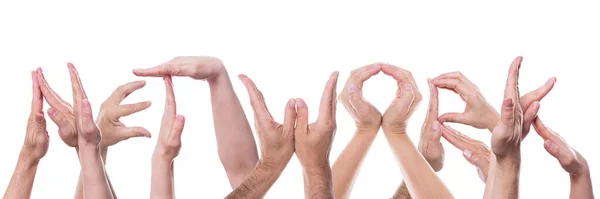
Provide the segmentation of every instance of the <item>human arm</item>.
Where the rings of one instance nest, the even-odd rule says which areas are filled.
[[[294,127],[297,115],[296,110],[296,100],[290,99],[286,105],[283,124],[275,122],[268,110],[265,103],[264,97],[251,79],[244,75],[240,75],[239,78],[244,84],[250,97],[252,107],[254,111],[255,123],[261,145],[261,158],[254,169],[247,178],[226,197],[231,199],[244,198],[262,198],[275,182],[286,167],[294,152]]]
[[[31,71],[32,85],[32,99],[31,112],[28,119],[24,143],[20,152],[17,164],[3,198],[8,199],[30,198],[31,193],[38,165],[39,162],[47,152],[49,144],[48,132],[46,130],[46,123],[43,111],[43,96],[40,89],[40,85],[36,77],[36,73]]]
[[[422,97],[410,72],[395,66],[385,64],[382,69],[384,74],[392,76],[398,83],[398,90],[397,95],[383,116],[382,128],[391,147],[398,160],[403,177],[411,196],[415,198],[452,198],[452,195],[443,183],[437,176],[432,168],[411,141],[406,133],[406,129],[408,120],[420,102]]]
[[[590,169],[587,162],[583,156],[569,145],[566,142],[560,135],[544,125],[544,124],[538,116],[535,120],[533,125],[536,131],[544,140],[544,147],[551,155],[557,159],[563,169],[569,174],[571,186],[570,193],[570,199],[594,199],[592,184],[590,174]]]
[[[350,76],[338,98],[355,121],[356,131],[351,140],[336,160],[331,169],[333,180],[334,191],[336,198],[349,198],[353,185],[361,165],[380,128],[382,116],[380,112],[371,104],[362,97],[362,90],[363,82],[372,76],[380,72],[381,68],[380,64],[376,63],[362,67],[351,72]]]
[[[233,87],[226,69],[221,61],[217,58],[200,56],[193,56],[189,57],[176,57],[170,61],[153,68],[145,69],[138,69],[134,70],[134,74],[141,76],[162,76],[166,75],[179,76],[188,76],[197,80],[207,80],[210,89],[213,118],[219,156],[227,174],[232,188],[235,188],[242,183],[254,168],[258,160],[258,156],[256,144],[248,121]],[[230,139],[233,137],[237,139]]]
[[[320,102],[318,118],[315,123],[308,124],[308,108],[303,99],[296,99],[296,106],[298,114],[296,124],[295,137],[295,146],[296,154],[301,164],[303,169],[305,198],[334,198],[334,193],[332,179],[332,175],[329,160],[329,153],[336,129],[336,89],[338,72],[334,72],[330,76],[327,82]]]

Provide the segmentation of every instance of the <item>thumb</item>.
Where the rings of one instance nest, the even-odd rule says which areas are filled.
[[[512,98],[505,98],[502,104],[500,117],[501,116],[500,122],[501,122],[505,125],[509,126],[513,126],[515,117],[514,112],[515,105]]]
[[[440,140],[442,135],[441,128],[441,124],[437,121],[433,121],[431,125],[430,130],[431,133],[429,133],[428,139],[432,141],[440,142]]]
[[[466,123],[466,119],[462,113],[449,112],[451,113],[446,113],[442,115],[439,117],[439,121],[443,123],[445,122],[458,123],[464,124]]]
[[[350,93],[349,96],[349,101],[351,106],[355,109],[356,113],[361,114],[361,113],[364,114],[368,111],[368,105],[363,99],[361,91],[354,85],[349,85],[348,89]]]
[[[58,113],[57,110],[57,109],[51,107],[51,108],[48,109],[47,112],[52,121],[58,126],[59,132],[69,131],[71,129],[69,129],[67,121],[64,115]]]
[[[38,113],[34,113],[34,119],[36,126],[39,130],[45,130],[46,128],[46,122],[43,111]]]
[[[185,123],[185,117],[182,115],[178,115],[177,114],[176,119],[173,125],[171,133],[171,136],[173,139],[180,140],[181,135],[183,131]]]
[[[124,136],[126,140],[127,139],[134,137],[142,137],[151,138],[151,136],[150,132],[146,129],[142,127],[127,127],[122,129],[121,130],[121,136]]]
[[[465,149],[464,151],[463,149],[463,155],[468,162],[477,167],[481,169],[484,174],[487,174],[488,169],[489,165],[489,160],[486,159],[481,155],[477,153],[475,153],[469,149]]]

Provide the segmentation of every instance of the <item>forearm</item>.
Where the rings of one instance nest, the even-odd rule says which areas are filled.
[[[241,184],[252,171],[256,165],[258,158],[257,149],[253,135],[245,114],[233,88],[227,72],[224,70],[221,74],[214,78],[209,80],[214,125],[217,141],[219,157],[225,169],[232,187],[234,188]]]
[[[412,199],[412,198],[404,181],[403,180],[401,184],[393,196],[393,199]]]
[[[415,198],[452,198],[452,195],[427,162],[410,140],[406,134],[391,133],[386,135],[400,165],[400,168],[411,196]]]
[[[594,199],[592,184],[590,175],[589,171],[584,174],[579,176],[570,176],[571,185],[570,196],[571,199]]]
[[[85,187],[83,191],[84,198],[113,198],[113,196],[106,176],[102,159],[100,151],[98,147],[94,146],[86,146],[79,149],[79,154],[81,166],[81,170],[82,182]]]
[[[508,199],[512,198],[516,199],[519,195],[519,184],[520,162],[520,155],[516,155],[515,157],[509,157],[497,158],[497,162],[495,170],[495,177],[494,181],[493,188],[492,198],[499,198],[504,199],[508,198]]]
[[[489,167],[486,180],[486,184],[484,194],[484,199],[491,199],[493,191],[495,178],[496,170],[496,165],[497,163],[495,155],[492,152],[490,155],[490,160]]]
[[[278,178],[285,167],[285,165],[279,165],[261,161],[259,161],[254,169],[245,181],[238,186],[226,197],[227,199],[248,198],[263,198],[266,193],[275,182]]]
[[[153,157],[152,164],[151,187],[151,198],[158,198],[162,199],[175,198],[174,191],[173,160],[166,160],[155,157]]]
[[[83,193],[83,185],[81,177],[81,172],[78,181],[76,190],[75,199],[82,199],[84,198]],[[105,147],[101,147],[100,151],[104,166],[105,164],[106,166],[107,150],[109,148]],[[105,173],[111,192],[114,198],[116,199],[117,197],[111,182],[109,177],[105,170]]]
[[[376,136],[376,133],[365,133],[357,132],[333,165],[332,170],[334,191],[336,198],[349,198],[354,182],[360,167],[366,155]]]
[[[23,157],[19,157],[16,167],[12,176],[10,182],[6,191],[3,198],[8,199],[17,199],[21,198],[25,199],[29,199],[31,194],[32,189],[38,165],[38,161],[30,160]]]
[[[326,165],[313,167],[303,168],[304,176],[305,198],[316,199],[330,199],[334,198],[332,179],[332,174],[330,166],[327,163]]]

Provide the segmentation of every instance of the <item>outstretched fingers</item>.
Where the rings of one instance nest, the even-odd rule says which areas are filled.
[[[252,109],[253,107],[255,118],[256,116],[257,122],[263,122],[267,121],[269,122],[273,122],[273,119],[266,106],[264,98],[262,94],[258,89],[253,81],[245,75],[239,75],[240,80],[242,81],[246,88],[250,98]]]
[[[321,99],[319,111],[319,115],[317,119],[318,122],[322,122],[335,121],[336,105],[336,98],[337,92],[336,94],[337,81],[339,74],[337,71],[331,74],[327,82]]]

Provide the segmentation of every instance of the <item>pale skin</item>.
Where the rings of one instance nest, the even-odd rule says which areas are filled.
[[[177,115],[176,103],[173,88],[173,83],[170,75],[163,77],[166,89],[166,95],[165,106],[160,129],[159,135],[152,158],[151,192],[150,198],[163,199],[175,198],[174,183],[174,160],[178,155],[181,148],[181,137],[185,123],[185,117],[181,115]]]
[[[94,121],[90,103],[87,98],[77,71],[73,64],[68,63],[73,93],[73,108],[52,91],[43,78],[42,71],[38,69],[38,80],[43,81],[42,93],[52,107],[49,113],[51,118],[59,127],[59,135],[68,146],[75,147],[78,153],[81,165],[81,181],[84,186],[83,195],[84,198],[114,198],[110,184],[107,178],[100,150],[100,145],[102,138],[100,130]],[[51,104],[61,104],[62,106],[55,107]]]
[[[127,139],[134,137],[150,137],[151,135],[144,127],[128,127],[119,121],[120,117],[126,116],[146,109],[152,104],[148,101],[131,104],[126,104],[120,105],[121,101],[133,92],[145,86],[145,81],[135,81],[120,86],[105,100],[100,109],[96,122],[102,134],[102,140],[99,146],[104,165],[107,158],[108,147]],[[47,83],[41,70],[36,75],[42,84],[42,91],[48,103],[51,107],[48,111],[49,115],[59,128],[59,133],[67,145],[78,147],[74,140],[77,140],[77,133],[73,127],[75,126],[74,115],[70,104],[57,95]],[[83,186],[80,174],[76,191],[75,198],[79,199],[83,198]],[[115,192],[111,184],[112,197],[116,198]],[[107,179],[110,186],[110,180],[107,174]]]
[[[175,76],[186,76],[196,80],[203,80],[207,81],[210,88],[213,118],[218,149],[219,157],[225,169],[232,188],[235,188],[243,182],[254,168],[258,160],[257,148],[255,142],[251,129],[241,105],[233,88],[227,72],[222,62],[218,58],[199,56],[190,56],[188,57],[177,57],[169,61],[152,68],[144,69],[137,69],[132,72],[138,76],[150,76],[159,77],[168,75]],[[237,139],[229,139],[234,136]]]
[[[570,199],[594,199],[593,188],[590,173],[590,169],[584,157],[569,145],[566,142],[560,135],[549,128],[543,123],[539,117],[535,119],[534,124],[535,131],[544,139],[544,147],[548,153],[557,159],[563,169],[569,174],[571,186],[570,191]]]
[[[450,90],[460,95],[466,103],[465,111],[461,113],[447,113],[443,114],[439,117],[440,122],[459,123],[475,127],[481,129],[487,129],[492,132],[500,117],[497,111],[488,103],[480,92],[477,86],[470,81],[460,72],[451,72],[440,75],[432,80],[433,84],[440,88]],[[486,155],[483,151],[490,150],[482,143],[472,139],[444,125],[443,132],[444,137],[456,147],[463,151],[463,154],[467,160],[478,168],[479,175],[487,184],[484,198],[491,198],[491,190],[493,186],[494,179],[494,175],[490,175],[490,178],[487,178],[489,172],[494,174],[496,165],[496,159],[493,153]],[[520,97],[520,105],[523,107],[529,107],[535,102],[541,101],[552,89],[557,79],[553,77],[537,89],[526,94]],[[523,132],[524,137],[528,134],[530,127],[525,125]],[[489,160],[490,164],[479,162],[483,160]],[[455,139],[457,136],[464,139]]]
[[[32,97],[31,112],[28,121],[26,130],[24,143],[21,150],[15,170],[12,176],[3,198],[8,199],[26,199],[30,198],[39,161],[44,157],[47,152],[49,145],[49,138],[48,133],[46,130],[46,123],[43,111],[43,97],[40,89],[40,85],[37,80],[35,71],[31,71],[32,83]]]
[[[286,105],[283,124],[276,122],[271,115],[266,106],[264,97],[251,79],[244,75],[240,75],[239,78],[244,84],[249,95],[252,107],[254,111],[255,123],[260,143],[261,157],[253,171],[249,175],[249,177],[231,192],[226,198],[236,199],[239,198],[262,198],[279,177],[291,158],[294,152],[294,129],[297,115],[296,110],[296,103],[294,99],[290,99]]]
[[[453,198],[452,195],[427,162],[423,156],[410,140],[406,133],[406,129],[409,118],[417,107],[422,97],[410,72],[401,68],[389,64],[385,64],[381,67],[384,74],[391,76],[398,82],[398,89],[396,97],[383,115],[382,126],[385,135],[399,163],[402,174],[411,196],[415,198]]]
[[[336,198],[349,198],[353,185],[361,165],[381,126],[382,114],[371,104],[362,97],[362,88],[364,81],[374,75],[378,74],[381,70],[381,64],[373,64],[356,69],[352,72],[338,98],[355,121],[356,131],[352,139],[347,145],[344,150],[339,156],[333,165],[332,169],[334,192]]]

